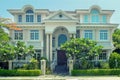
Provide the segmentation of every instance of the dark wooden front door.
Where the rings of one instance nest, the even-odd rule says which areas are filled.
[[[63,65],[67,64],[67,58],[65,53],[66,52],[62,50],[58,50],[57,53],[57,61],[58,65]]]

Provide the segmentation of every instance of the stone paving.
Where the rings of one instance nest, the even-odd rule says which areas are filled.
[[[31,77],[0,77],[0,80],[120,80],[120,77],[116,76],[79,76],[77,77],[71,76],[57,75],[45,75],[45,76]]]

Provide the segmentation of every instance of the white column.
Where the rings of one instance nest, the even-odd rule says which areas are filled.
[[[80,38],[84,38],[83,34],[84,36],[83,31],[84,30],[80,30]]]
[[[95,37],[95,40],[98,41],[98,34],[99,36],[98,31],[99,30],[95,29],[95,35],[94,33]]]
[[[52,62],[52,34],[50,34],[50,56],[49,54],[50,58],[50,62]]]
[[[41,67],[41,70],[43,75],[47,74],[46,73],[46,60],[41,60],[41,65],[40,63]]]
[[[49,34],[46,34],[46,57],[48,61],[49,59]]]

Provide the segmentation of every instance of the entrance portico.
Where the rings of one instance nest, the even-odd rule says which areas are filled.
[[[47,33],[46,31],[46,57],[51,64],[53,61],[56,66],[58,61],[57,57],[58,59],[58,54],[56,53],[60,52],[60,45],[64,43],[69,40],[70,40],[71,37],[75,37],[76,34],[75,34],[76,29],[73,34],[72,32],[74,31],[70,32],[70,30],[65,27],[61,26],[54,28],[52,33]]]

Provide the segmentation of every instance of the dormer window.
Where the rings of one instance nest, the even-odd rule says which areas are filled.
[[[33,12],[34,14],[33,10],[30,9],[26,11],[26,22],[34,22],[34,16]]]

